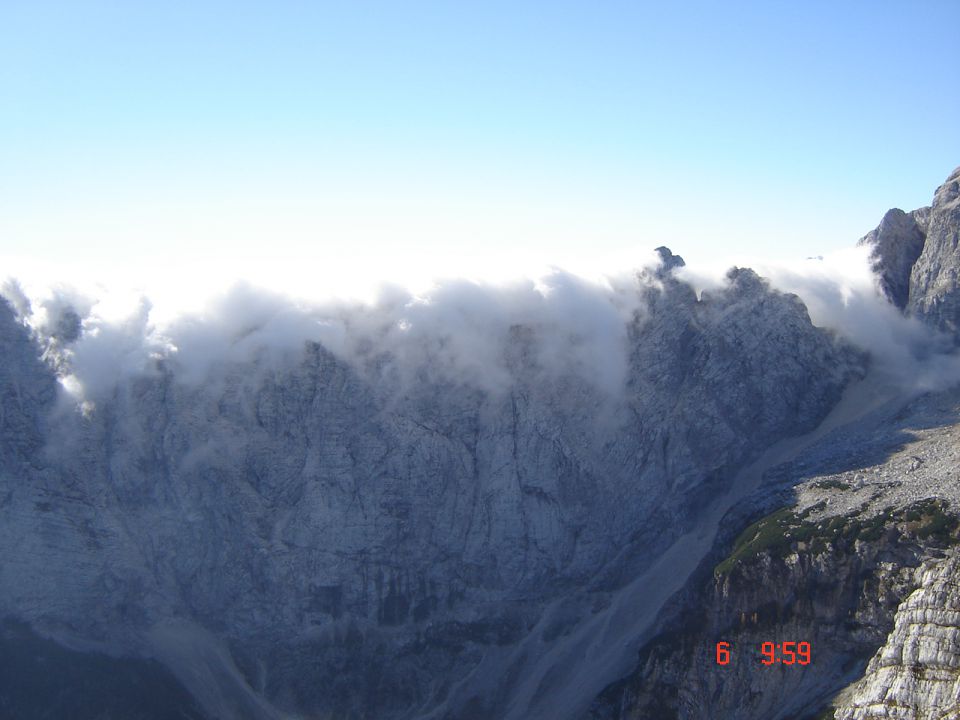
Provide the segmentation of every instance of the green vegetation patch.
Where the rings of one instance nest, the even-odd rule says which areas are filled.
[[[955,514],[949,513],[945,502],[937,500],[926,500],[913,506],[908,513],[907,520],[916,523],[915,532],[918,538],[925,540],[931,539],[941,542],[949,542],[956,537],[956,530],[960,522]]]
[[[792,531],[799,529],[801,521],[791,508],[784,507],[750,525],[736,539],[731,555],[719,564],[714,571],[718,574],[724,574],[729,572],[739,560],[755,556],[765,551],[777,554],[789,548],[792,543]]]
[[[844,549],[852,547],[855,542],[876,542],[889,533],[907,537],[923,543],[952,544],[959,542],[958,531],[960,520],[942,500],[928,499],[899,510],[889,507],[880,513],[868,518],[861,518],[854,514],[829,518],[818,522],[809,520],[810,514],[823,508],[822,502],[799,514],[789,507],[784,507],[753,523],[737,537],[730,555],[716,566],[715,573],[720,576],[731,572],[738,563],[765,554],[783,558],[792,551],[806,550],[815,555],[835,548]]]

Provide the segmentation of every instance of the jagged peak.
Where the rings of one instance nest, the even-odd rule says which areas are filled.
[[[897,207],[887,211],[878,226],[859,241],[858,245],[871,247],[872,270],[876,273],[880,291],[897,307],[908,314],[920,317],[930,324],[956,336],[959,308],[957,304],[957,256],[956,245],[957,221],[956,211],[960,206],[960,168],[956,168],[935,191],[932,205],[907,213]]]
[[[934,198],[933,207],[940,209],[948,209],[953,207],[960,206],[960,167],[957,167],[948,177],[944,183],[938,187],[935,193]]]
[[[679,267],[683,267],[687,264],[681,256],[673,254],[671,250],[665,246],[661,246],[654,249],[662,263],[658,273],[658,275],[666,274]]]
[[[726,276],[731,288],[739,295],[767,292],[769,289],[769,283],[763,278],[758,275],[753,269],[734,266],[727,271]]]

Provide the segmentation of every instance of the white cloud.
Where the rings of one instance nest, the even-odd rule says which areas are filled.
[[[960,356],[945,354],[945,341],[917,319],[905,316],[880,294],[868,257],[870,249],[866,247],[851,247],[824,256],[788,263],[772,263],[759,258],[744,261],[761,275],[769,279],[773,288],[797,294],[803,301],[815,325],[832,329],[857,346],[869,352],[875,365],[901,383],[921,389],[940,387],[960,380]],[[722,284],[722,272],[716,267],[698,267],[694,264],[682,270],[679,275],[701,290]]]
[[[359,365],[376,354],[388,358],[401,381],[426,368],[444,380],[466,383],[491,391],[507,386],[511,377],[507,348],[519,326],[532,338],[529,361],[548,374],[574,373],[612,394],[622,387],[626,366],[626,327],[633,314],[644,310],[636,271],[624,269],[624,258],[617,258],[618,272],[605,275],[594,265],[587,276],[554,268],[536,275],[505,280],[462,279],[435,281],[427,290],[380,283],[367,300],[331,298],[321,289],[310,299],[306,286],[273,281],[262,285],[220,282],[190,294],[184,303],[177,292],[185,283],[184,273],[168,273],[151,297],[130,287],[88,283],[82,289],[30,278],[20,285],[7,283],[3,292],[47,345],[51,361],[60,368],[65,387],[82,400],[93,401],[110,391],[118,379],[134,373],[155,372],[158,358],[164,358],[182,382],[199,383],[226,364],[256,359],[259,366],[272,366],[301,352],[305,341],[318,342],[339,357]],[[957,359],[936,354],[936,340],[925,326],[904,316],[877,294],[864,248],[854,248],[819,259],[779,265],[758,260],[748,263],[777,288],[801,296],[815,324],[833,329],[871,354],[876,363],[903,381],[925,386],[960,377]],[[701,267],[694,263],[680,270],[679,276],[700,289],[722,286],[727,266]],[[63,322],[71,311],[83,320],[80,338],[62,337]],[[652,252],[634,265],[651,266],[655,261]]]

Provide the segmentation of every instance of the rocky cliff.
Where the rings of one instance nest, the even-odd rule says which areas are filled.
[[[790,462],[769,470],[759,493],[727,517],[727,528],[741,526],[745,514],[761,517],[743,530],[724,534],[683,591],[677,594],[659,617],[659,633],[642,647],[634,670],[598,696],[588,715],[594,718],[773,718],[801,720],[808,718],[946,718],[958,716],[960,648],[956,594],[960,548],[960,392],[955,388],[888,403],[832,434]],[[901,311],[941,331],[955,344],[960,313],[958,306],[958,169],[937,189],[932,206],[907,213],[892,209],[861,243],[870,245],[879,288]],[[810,663],[764,663],[763,643],[809,642],[813,652]],[[734,653],[729,664],[717,664],[717,642],[728,642]]]
[[[81,413],[55,394],[55,371],[70,367],[69,351],[48,368],[38,341],[1,302],[5,450],[0,485],[0,612],[74,647],[160,659],[213,714],[225,717],[546,717],[550,677],[576,670],[563,657],[575,629],[613,613],[617,593],[698,522],[704,508],[728,488],[736,471],[775,441],[813,429],[863,368],[862,355],[811,323],[803,304],[744,269],[731,272],[725,289],[698,295],[671,270],[683,262],[661,249],[661,266],[635,279],[636,311],[622,329],[623,382],[613,393],[590,367],[547,364],[548,330],[534,325],[505,327],[497,385],[485,387],[448,371],[440,354],[448,339],[436,337],[416,365],[370,340],[349,359],[312,342],[279,363],[259,354],[217,364],[201,384],[184,378],[177,356],[155,358],[146,369],[121,377]],[[580,692],[580,703],[615,677],[599,674]]]
[[[660,633],[642,649],[636,671],[598,697],[589,716],[596,718],[764,718],[795,719],[833,717],[830,701],[863,673],[868,660],[882,645],[882,660],[872,661],[865,679],[847,693],[849,707],[864,708],[858,716],[838,711],[837,717],[941,717],[921,713],[885,714],[876,711],[877,697],[930,712],[947,707],[943,701],[957,680],[953,640],[959,631],[951,605],[937,605],[957,577],[952,574],[960,546],[956,508],[960,502],[960,391],[923,396],[904,407],[885,405],[867,419],[770,472],[765,503],[790,502],[752,524],[703,564],[698,577],[665,615]],[[811,662],[786,664],[779,650],[777,663],[764,664],[763,643],[810,643]],[[729,664],[717,664],[717,642],[729,642],[732,654]],[[790,491],[769,494],[776,485]],[[916,680],[904,685],[900,675]]]
[[[863,678],[851,687],[839,701],[835,716],[839,720],[856,720],[878,717],[935,720],[960,716],[960,583],[960,558],[955,554],[948,558],[929,562],[919,569],[914,580],[917,587],[900,606],[895,617],[894,627],[883,646],[871,660]]]
[[[960,264],[960,168],[956,168],[936,192],[931,206],[905,213],[898,209],[889,210],[877,228],[859,242],[872,246],[874,265],[881,288],[895,305],[909,313],[917,316],[960,341],[960,281],[958,275]]]

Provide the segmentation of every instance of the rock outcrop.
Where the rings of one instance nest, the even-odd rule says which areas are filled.
[[[863,678],[852,686],[837,703],[835,720],[870,720],[884,718],[911,720],[939,720],[960,716],[960,555],[955,554],[948,558],[929,562],[917,571],[917,588],[898,608],[894,621],[894,627],[885,643],[870,662]]]
[[[860,244],[872,245],[873,264],[881,289],[898,308],[927,322],[960,342],[960,280],[958,276],[960,265],[960,167],[936,190],[932,205],[909,213],[894,208],[886,214],[878,227],[861,240]]]
[[[960,244],[960,168],[957,168],[936,192],[926,223],[926,238],[923,251],[912,268],[910,279],[910,296],[907,309],[945,332],[952,334],[955,340],[960,340]]]
[[[880,288],[892,303],[904,311],[910,299],[910,278],[913,267],[923,250],[926,236],[914,213],[906,213],[899,209],[891,209],[886,214],[878,227],[860,240],[859,244],[872,245],[873,270],[877,273]]]

